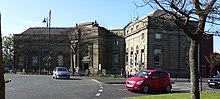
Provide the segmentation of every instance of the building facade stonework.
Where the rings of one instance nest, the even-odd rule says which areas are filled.
[[[191,39],[187,37],[187,35],[174,24],[171,16],[167,14],[163,11],[156,10],[152,12],[141,18],[140,19],[130,23],[124,28],[125,36],[125,50],[126,48],[125,55],[126,59],[125,62],[125,67],[128,75],[133,75],[143,69],[151,69],[164,70],[168,71],[171,75],[173,77],[189,77],[189,62],[188,58],[189,54],[189,48],[191,40]],[[207,52],[208,54],[212,53],[213,44],[212,39],[213,41],[212,36],[211,36],[210,40],[203,40],[203,44],[201,41],[201,46],[204,46],[205,42],[209,44],[211,46],[206,46],[206,49],[198,49],[202,52],[206,51],[206,54],[200,53],[200,59],[204,60],[204,55],[208,56]],[[189,23],[193,24],[197,22],[196,21],[192,21]],[[200,65],[205,63],[204,61],[200,61]],[[202,71],[204,71],[209,69],[207,69],[208,66],[206,62],[206,69]],[[201,65],[200,68],[202,68]]]
[[[188,52],[190,43],[190,39],[173,23],[169,20],[173,18],[162,11],[156,10],[133,22],[128,23],[123,29],[117,29],[109,30],[105,28],[100,26],[97,22],[89,22],[77,24],[75,27],[55,28],[50,28],[50,40],[48,34],[48,28],[30,28],[20,34],[15,34],[14,36],[19,39],[15,40],[15,67],[17,71],[24,72],[29,72],[40,73],[45,71],[49,71],[58,66],[63,66],[75,71],[80,74],[84,73],[88,70],[93,75],[100,74],[104,75],[109,74],[109,75],[113,74],[116,75],[120,74],[122,70],[126,72],[127,75],[134,75],[139,71],[145,69],[154,69],[165,70],[170,72],[171,76],[185,77],[189,77]],[[78,28],[78,32],[74,33],[77,34],[77,39],[72,40],[68,42],[68,36],[64,36],[63,34],[67,34],[70,36],[72,35],[69,30],[73,30]],[[206,56],[208,53],[212,53],[213,43],[212,39],[203,44],[207,44],[211,45],[207,47]],[[68,44],[74,42],[77,44],[76,54],[73,55],[72,51]],[[209,69],[206,67],[202,67],[204,72],[208,72]],[[47,61],[49,53],[51,55],[51,59]],[[51,45],[51,49],[48,48],[50,43]],[[200,57],[204,56],[202,53]]]

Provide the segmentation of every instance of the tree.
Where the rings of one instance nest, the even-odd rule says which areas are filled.
[[[4,36],[3,39],[3,65],[8,67],[12,69],[13,71],[14,69],[13,65],[14,63],[14,58],[13,60],[14,55],[13,40],[13,38],[11,34],[8,36]]]
[[[212,53],[212,55],[211,53],[209,57],[205,57],[205,58],[210,65],[211,70],[210,70],[209,74],[210,72],[210,76],[212,76],[213,70],[213,68],[217,69],[218,72],[220,69],[220,54],[216,53]]]
[[[95,43],[97,37],[95,35],[93,36],[94,35],[89,35],[91,31],[92,32],[93,32],[91,28],[87,28],[87,27],[76,24],[76,27],[67,29],[67,30],[62,33],[62,34],[65,39],[64,39],[67,45],[69,46],[67,50],[69,50],[70,48],[71,54],[71,67],[72,75],[74,75],[74,72],[77,66],[79,68],[80,61],[82,54],[84,57],[84,55],[89,53],[90,54],[91,54],[92,48],[88,49],[89,47],[90,46]],[[96,22],[91,22],[93,28],[94,27],[98,26]]]
[[[200,99],[199,86],[199,76],[197,60],[197,49],[200,42],[202,40],[205,38],[207,33],[212,33],[216,35],[219,35],[218,29],[220,29],[218,27],[220,24],[218,24],[219,20],[219,10],[220,6],[219,2],[216,1],[218,0],[142,0],[144,4],[139,6],[139,5],[136,6],[140,7],[145,5],[149,5],[153,8],[156,9],[160,9],[164,11],[168,14],[172,16],[172,20],[168,20],[174,22],[190,39],[191,37],[191,42],[189,52],[189,62],[190,68],[191,88],[191,98],[194,99]],[[197,23],[195,24],[191,24],[190,21],[191,20],[197,21]],[[210,27],[209,27],[205,25],[210,24]],[[209,28],[208,30],[207,32],[205,28]]]
[[[33,52],[34,52],[32,48],[29,47],[32,47],[32,40],[31,35],[25,34],[21,34],[23,35],[18,35],[14,37],[14,42],[13,40],[14,44],[14,48],[15,50],[16,48],[15,53],[17,56],[22,56],[22,59],[23,57],[25,63],[18,63],[22,66],[25,66],[25,73],[28,74],[29,68],[28,63],[30,62],[30,58],[32,57]],[[18,55],[21,54],[23,55]]]
[[[4,78],[3,69],[3,65],[2,52],[2,37],[1,33],[2,35],[1,30],[1,13],[0,15],[0,37],[1,35],[0,40],[0,99],[5,99],[5,85]]]

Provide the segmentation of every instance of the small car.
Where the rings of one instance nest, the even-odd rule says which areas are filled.
[[[71,75],[67,68],[65,67],[56,67],[53,71],[53,76],[51,77],[58,79],[58,78],[62,78],[69,79]]]
[[[209,87],[213,88],[212,87],[220,88],[220,74],[216,74],[218,75],[214,76],[214,78],[212,78],[208,79],[208,83],[207,81]]]
[[[172,88],[171,82],[170,79],[170,74],[168,72],[160,70],[141,70],[141,71],[137,73],[137,74],[132,77],[128,78],[126,82],[126,86],[125,84],[127,90],[130,91],[134,91],[138,92],[149,93],[151,91],[159,91],[163,90],[167,92],[170,92]]]

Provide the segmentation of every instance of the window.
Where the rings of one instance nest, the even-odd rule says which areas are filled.
[[[154,66],[162,66],[163,57],[162,50],[160,46],[155,46],[154,51]]]
[[[131,51],[130,56],[130,65],[133,65],[133,51]]]
[[[152,78],[153,77],[159,78],[160,77],[160,73],[158,72],[153,72],[152,74]]]
[[[115,46],[119,45],[119,41],[114,41],[114,45],[117,45]]]
[[[32,66],[38,66],[38,56],[33,56],[32,59]]]
[[[169,75],[168,74],[164,72],[160,72],[160,78],[165,78]]]
[[[63,56],[62,55],[58,55],[57,58],[58,66],[63,66]]]
[[[119,55],[118,54],[114,54],[113,57],[114,65],[118,65],[119,61]]]
[[[126,51],[125,58],[126,65],[128,65],[128,53]]]
[[[135,56],[135,65],[138,65],[138,51],[136,51]]]
[[[142,33],[141,38],[143,41],[144,37],[144,33]]]
[[[144,49],[142,49],[141,52],[141,64],[144,65]]]
[[[139,25],[137,25],[136,28],[137,30],[139,27]]]
[[[161,39],[161,34],[156,33],[155,36],[156,39]]]

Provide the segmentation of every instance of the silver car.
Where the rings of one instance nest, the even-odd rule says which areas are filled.
[[[53,76],[52,77],[57,79],[58,78],[64,78],[69,79],[71,75],[67,68],[65,67],[56,67],[53,71]]]

